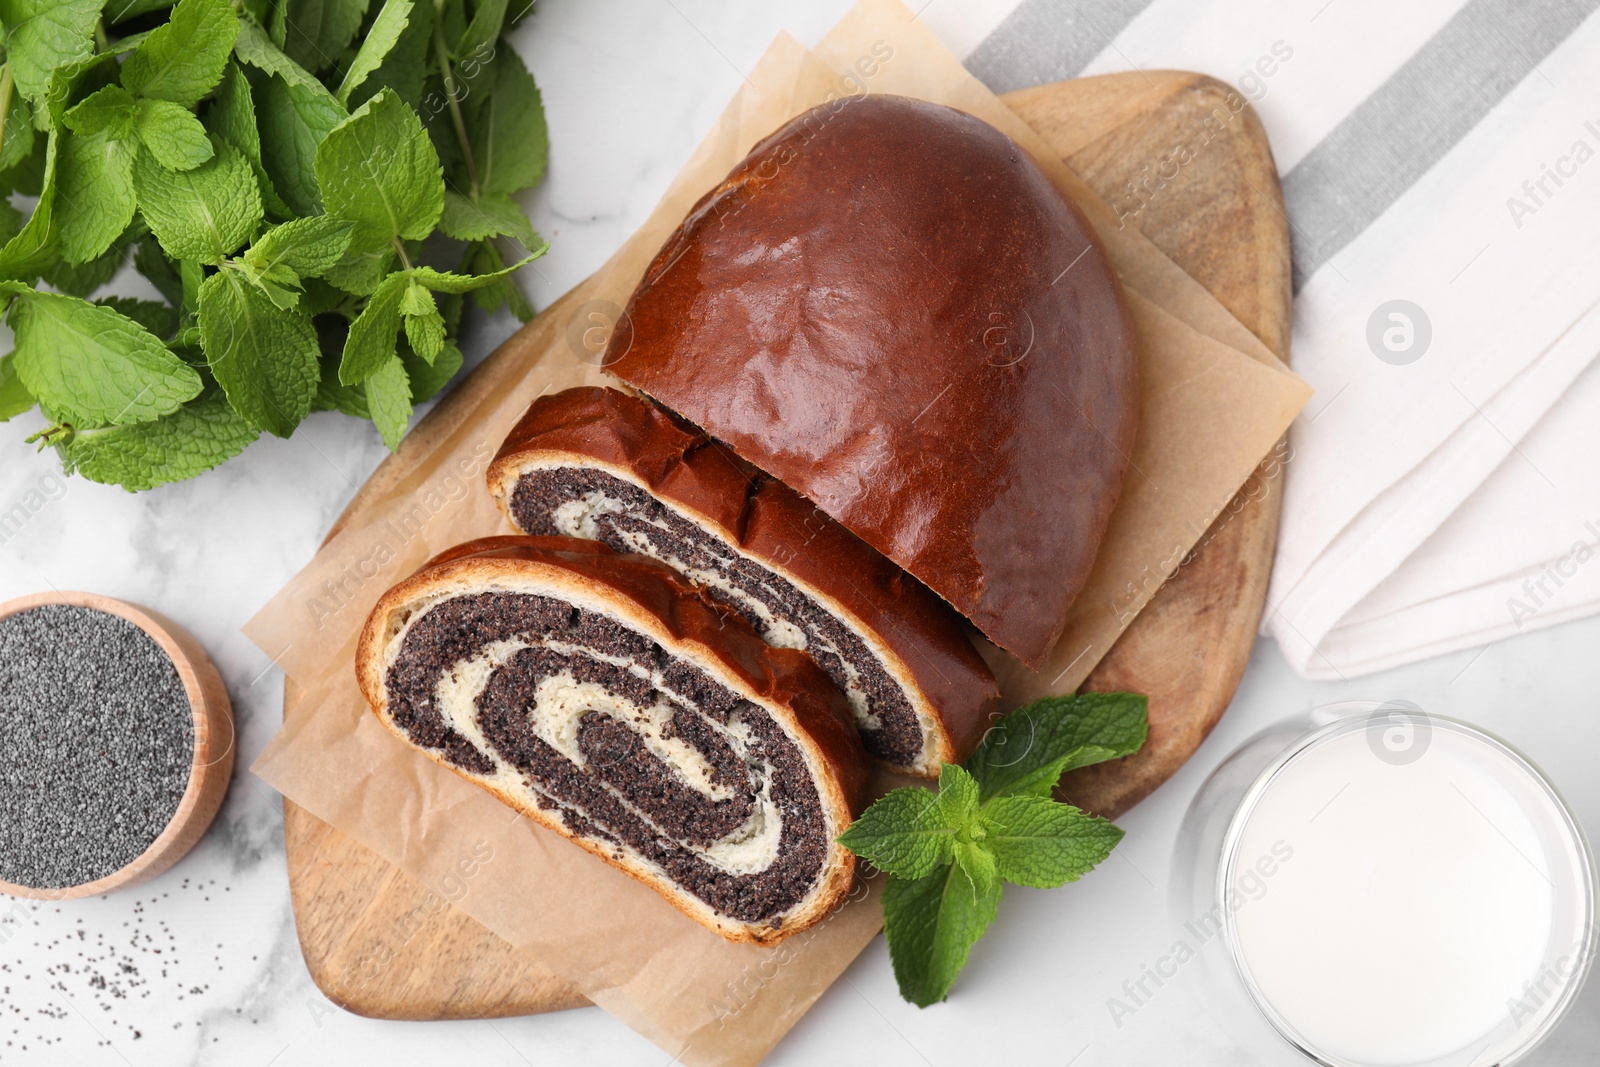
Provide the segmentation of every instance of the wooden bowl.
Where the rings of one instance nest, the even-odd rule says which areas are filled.
[[[187,853],[209,827],[224,798],[234,765],[235,736],[231,705],[221,677],[203,649],[185,630],[157,613],[117,599],[91,593],[54,591],[25,596],[0,604],[0,619],[44,605],[70,605],[102,611],[132,623],[153,639],[172,661],[184,686],[193,716],[194,746],[189,781],[175,813],[163,832],[128,865],[102,878],[76,886],[46,889],[17,885],[0,880],[0,893],[32,899],[57,900],[89,897],[136,885],[163,873]]]

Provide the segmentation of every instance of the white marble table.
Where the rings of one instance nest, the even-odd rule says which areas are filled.
[[[52,587],[91,589],[149,605],[184,623],[207,646],[227,680],[239,720],[241,768],[217,825],[192,855],[162,878],[123,895],[59,905],[0,907],[0,1062],[153,1065],[468,1061],[475,1064],[663,1064],[670,1058],[596,1009],[490,1022],[407,1024],[368,1021],[337,1010],[312,985],[299,953],[287,892],[279,798],[244,769],[280,723],[281,676],[238,628],[309,556],[339,509],[384,454],[373,428],[332,414],[315,416],[289,441],[267,439],[203,479],[137,496],[61,476],[53,454],[36,455],[21,441],[39,425],[32,415],[0,426],[0,514],[26,498],[45,501],[17,528],[0,532],[0,599]],[[951,1065],[994,1062],[1235,1065],[1241,1055],[1205,1015],[1183,972],[1118,1027],[1106,1002],[1168,948],[1178,932],[1166,912],[1164,880],[1179,818],[1205,774],[1244,737],[1277,718],[1329,700],[1402,698],[1480,723],[1517,743],[1551,774],[1592,830],[1600,830],[1600,618],[1344,684],[1307,683],[1291,675],[1271,642],[1260,643],[1233,708],[1188,768],[1121,821],[1129,836],[1107,867],[1069,890],[1012,890],[949,1003],[922,1012],[899,1001],[881,941],[865,953],[770,1058],[773,1064]],[[545,93],[554,148],[549,179],[530,203],[554,250],[522,277],[540,307],[590,272],[639,223],[777,29],[814,42],[846,8],[844,0],[783,4],[549,0],[517,40]],[[1600,1044],[1600,982],[1593,983],[1571,1018],[1533,1062],[1547,1065],[1589,1063]],[[477,321],[471,352],[480,357],[514,328],[511,320]],[[936,29],[973,38],[983,21],[957,11],[929,13]]]

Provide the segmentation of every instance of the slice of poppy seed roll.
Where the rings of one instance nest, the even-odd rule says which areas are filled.
[[[582,539],[520,536],[477,539],[442,554],[382,596],[362,632],[357,659],[359,684],[377,717],[404,740],[521,812],[655,889],[682,911],[730,940],[774,944],[824,917],[850,888],[855,860],[836,840],[864,806],[870,767],[843,696],[807,655],[767,645],[740,617],[712,603],[666,565]]]
[[[536,399],[506,440],[488,471],[489,486],[515,526],[529,534],[578,536],[600,540],[618,551],[652,556],[671,565],[710,596],[743,615],[770,644],[807,651],[846,694],[869,754],[895,771],[936,777],[943,762],[960,763],[973,749],[998,701],[997,684],[948,604],[780,481],[769,478],[681,420],[635,395],[585,386]]]

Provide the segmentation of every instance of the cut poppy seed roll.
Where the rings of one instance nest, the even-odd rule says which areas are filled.
[[[772,944],[818,921],[849,890],[855,858],[836,841],[865,803],[869,764],[843,696],[807,655],[766,645],[742,619],[712,604],[667,566],[642,557],[617,555],[598,542],[568,538],[498,537],[469,542],[437,557],[381,598],[363,630],[356,664],[361,688],[378,718],[402,738],[511,806],[652,887],[685,913],[730,940]]]
[[[740,613],[771,644],[808,652],[846,695],[869,754],[896,771],[929,777],[970,754],[999,698],[993,676],[964,633],[956,613],[934,594],[787,486],[765,475],[698,431],[638,397],[603,388],[577,388],[537,399],[508,437],[488,472],[489,486],[514,524],[528,534],[576,536],[600,540],[619,552],[637,553],[665,561],[713,598]]]
[[[1088,581],[1133,452],[1141,402],[1136,331],[1116,272],[1092,226],[1023,148],[993,126],[951,107],[874,91],[818,105],[772,132],[694,206],[651,263],[608,339],[603,367],[800,493],[942,597],[999,646],[1038,670],[1064,633],[1070,609]]]

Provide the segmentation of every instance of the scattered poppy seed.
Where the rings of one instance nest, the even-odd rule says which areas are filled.
[[[66,888],[103,878],[132,862],[160,835],[174,815],[188,784],[194,747],[192,710],[176,667],[158,644],[134,624],[103,611],[69,605],[46,605],[0,620],[0,880],[36,888]]]

